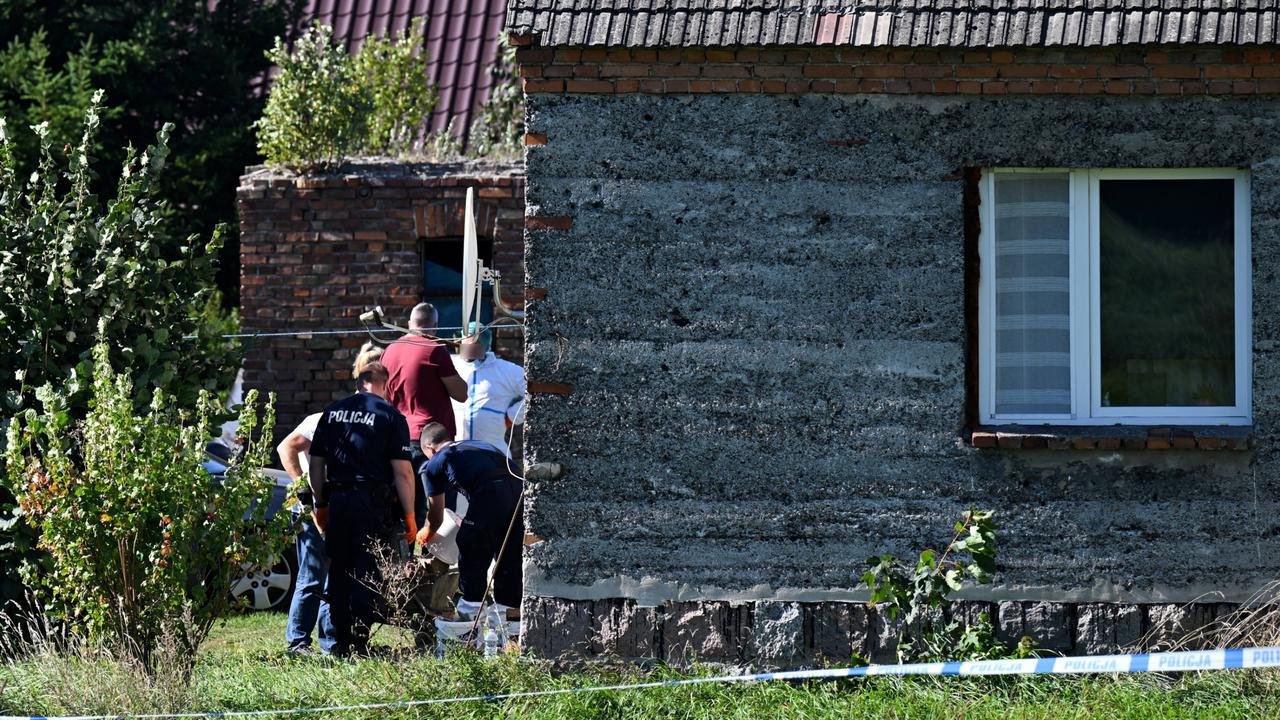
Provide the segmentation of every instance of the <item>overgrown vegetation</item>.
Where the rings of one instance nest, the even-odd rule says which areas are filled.
[[[597,718],[663,718],[697,720],[773,718],[844,719],[919,718],[1064,720],[1070,718],[1255,718],[1280,716],[1280,676],[1273,672],[1220,672],[1184,675],[967,678],[874,678],[831,682],[704,685],[451,704],[404,709],[382,709],[307,716],[321,718],[546,718],[555,720]],[[492,662],[465,652],[438,661],[421,654],[410,659],[385,657],[348,662],[285,655],[280,646],[285,616],[276,613],[237,617],[215,630],[198,661],[193,684],[180,687],[145,679],[115,663],[45,654],[0,666],[0,714],[135,713],[170,711],[262,710],[463,696],[640,682],[721,673],[713,667],[682,672],[661,666],[646,672],[630,665],[598,667],[560,674],[544,664],[510,656]]]
[[[972,624],[955,617],[945,620],[944,605],[950,593],[962,589],[967,582],[989,584],[995,571],[996,544],[997,540],[992,511],[968,510],[955,525],[953,538],[941,553],[931,549],[922,551],[914,566],[910,566],[891,554],[868,559],[870,568],[861,578],[871,592],[870,602],[894,619],[904,612],[897,650],[900,661],[972,659],[987,659],[1011,656],[1024,657],[1032,651],[1026,640],[1015,648],[1007,648],[996,639],[990,620],[984,612]]]
[[[138,0],[33,2],[29,0],[0,0],[0,113],[18,133],[13,147],[23,175],[35,168],[41,157],[41,140],[27,133],[27,127],[48,122],[48,141],[55,150],[79,144],[84,110],[97,87],[105,90],[111,104],[90,154],[94,191],[103,195],[117,184],[121,169],[115,153],[128,146],[144,147],[153,140],[162,119],[174,122],[169,143],[172,151],[156,189],[166,208],[162,219],[168,230],[159,238],[167,248],[180,246],[192,233],[208,238],[220,224],[228,224],[218,280],[229,304],[236,304],[239,285],[235,191],[244,167],[259,161],[251,123],[260,116],[266,99],[260,87],[271,66],[264,54],[277,36],[292,36],[305,3],[301,0],[172,0],[165,2]]]
[[[426,75],[424,38],[426,21],[420,18],[397,37],[372,35],[365,38],[360,50],[352,59],[359,84],[368,90],[372,99],[372,107],[368,117],[368,127],[361,152],[370,155],[403,156],[412,153],[419,136],[438,100],[435,86],[431,85]]]
[[[289,512],[267,518],[274,482],[258,469],[269,460],[273,416],[269,407],[259,416],[256,392],[250,392],[239,416],[243,451],[216,482],[202,467],[208,427],[220,404],[206,393],[191,413],[174,404],[163,390],[155,392],[145,414],[135,411],[133,381],[112,368],[106,343],[95,347],[90,405],[83,423],[72,420],[66,397],[47,384],[38,391],[43,410],[27,409],[9,425],[5,459],[7,484],[18,500],[24,520],[39,531],[39,547],[49,554],[48,562],[24,568],[24,578],[58,620],[92,647],[124,654],[150,672],[156,670],[157,653],[165,641],[175,649],[165,664],[189,662],[230,601],[230,586],[242,563],[263,563],[277,555],[293,534]]]
[[[482,104],[470,130],[469,139],[473,154],[477,156],[519,159],[523,151],[524,121],[523,92],[519,79],[516,49],[502,36],[499,41],[495,59],[489,70],[492,85],[486,101]]]
[[[502,41],[490,72],[495,85],[470,130],[470,147],[467,152],[453,125],[434,133],[427,132],[427,123],[439,97],[427,78],[424,24],[420,20],[396,37],[370,35],[354,56],[335,42],[331,28],[315,23],[291,48],[280,38],[267,57],[282,70],[273,82],[262,118],[256,123],[259,147],[267,162],[302,170],[334,167],[352,156],[423,157],[434,160],[456,160],[464,156],[513,158],[520,154],[523,135],[522,95],[516,70],[514,49]]]
[[[14,133],[0,117],[0,294],[0,341],[7,350],[0,359],[0,422],[36,406],[37,389],[47,385],[58,394],[69,418],[83,418],[89,402],[94,344],[101,337],[110,366],[130,378],[129,396],[136,410],[146,409],[160,391],[178,408],[195,408],[201,392],[228,388],[238,359],[237,346],[217,336],[226,329],[215,306],[214,264],[222,239],[217,233],[207,243],[192,235],[181,245],[173,244],[165,218],[169,206],[160,193],[161,175],[169,159],[170,124],[157,133],[155,145],[140,153],[128,150],[113,198],[100,200],[93,187],[95,160],[92,152],[98,141],[103,108],[101,91],[94,96],[82,123],[80,138],[62,160],[49,126],[38,124],[32,132],[40,147],[35,169],[24,169],[15,146],[24,133]],[[34,537],[15,519],[13,497],[0,488],[0,604],[18,593],[17,567],[31,556]]]
[[[0,260],[0,344],[9,349],[0,360],[0,417],[32,407],[36,389],[49,382],[65,395],[72,412],[83,409],[88,394],[93,344],[100,335],[107,343],[110,363],[133,377],[132,397],[139,408],[147,406],[154,392],[161,389],[183,406],[192,407],[200,391],[229,386],[236,360],[235,348],[216,337],[205,319],[205,303],[214,293],[214,263],[222,238],[217,232],[207,243],[192,235],[180,246],[171,244],[162,219],[168,208],[159,191],[159,176],[168,162],[171,125],[166,124],[155,137],[155,144],[142,152],[128,151],[113,198],[102,202],[92,190],[93,149],[102,117],[102,92],[98,92],[87,110],[80,140],[64,164],[58,160],[47,125],[32,128],[40,143],[39,163],[30,174],[20,171],[9,126],[0,118]]]
[[[291,53],[284,39],[277,38],[275,46],[266,56],[281,70],[273,80],[264,114],[257,123],[259,149],[269,163],[294,166],[321,166],[332,165],[359,151],[365,142],[373,106],[372,93],[358,78],[355,66],[345,50],[334,42],[331,28],[316,24],[300,37]]]
[[[424,24],[420,21],[397,37],[369,36],[354,57],[335,42],[331,28],[318,23],[309,28],[291,51],[281,38],[267,56],[281,71],[273,82],[264,114],[257,123],[259,147],[269,163],[298,167],[331,167],[356,154],[397,156],[411,152],[437,98],[426,77],[425,54],[422,50]]]

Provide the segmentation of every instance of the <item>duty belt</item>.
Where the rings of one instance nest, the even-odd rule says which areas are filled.
[[[505,477],[507,478],[495,478],[478,483],[474,488],[469,491],[473,494],[479,494],[499,489],[511,488],[515,491],[519,486],[513,487],[511,482],[515,479],[518,483],[518,478]]]
[[[378,481],[368,480],[370,481],[353,481],[331,482],[327,483],[327,490],[374,490],[381,489],[381,486],[386,486],[386,484]]]

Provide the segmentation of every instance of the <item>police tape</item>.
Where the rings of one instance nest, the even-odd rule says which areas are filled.
[[[472,702],[488,702],[587,693],[667,688],[716,683],[751,683],[777,681],[821,680],[884,676],[967,676],[1155,673],[1176,673],[1197,671],[1251,669],[1280,667],[1280,646],[1196,651],[1181,651],[1118,655],[937,662],[805,670],[690,678],[649,682],[444,698],[302,708],[209,712],[60,716],[0,715],[0,720],[121,720],[128,718],[151,720],[186,718],[223,718],[335,713],[362,710],[380,710]]]

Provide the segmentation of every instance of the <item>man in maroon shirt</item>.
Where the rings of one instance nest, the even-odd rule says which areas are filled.
[[[404,415],[408,423],[413,466],[416,474],[428,460],[419,447],[418,440],[423,427],[432,421],[444,425],[451,435],[457,434],[450,398],[464,403],[467,398],[467,385],[457,374],[445,344],[422,336],[434,332],[438,323],[437,311],[430,303],[420,303],[411,310],[408,326],[410,333],[390,344],[380,360],[390,374],[385,387],[387,400]],[[425,519],[426,504],[420,488],[415,497],[415,510],[420,524]]]

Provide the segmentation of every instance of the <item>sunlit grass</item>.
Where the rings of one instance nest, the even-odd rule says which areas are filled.
[[[713,684],[488,701],[332,714],[325,717],[386,718],[731,718],[969,718],[1066,720],[1072,718],[1239,718],[1280,717],[1280,674],[1252,671],[1161,676],[1034,678],[880,678],[803,683]],[[0,714],[139,713],[159,708],[210,711],[279,709],[469,696],[649,681],[718,673],[711,667],[682,672],[665,667],[646,672],[625,664],[554,674],[546,664],[510,656],[491,662],[470,653],[457,653],[443,661],[406,652],[403,637],[383,630],[374,641],[386,650],[374,658],[349,662],[284,654],[283,615],[261,614],[234,618],[217,628],[199,656],[192,688],[148,685],[112,662],[42,656],[0,666]]]

